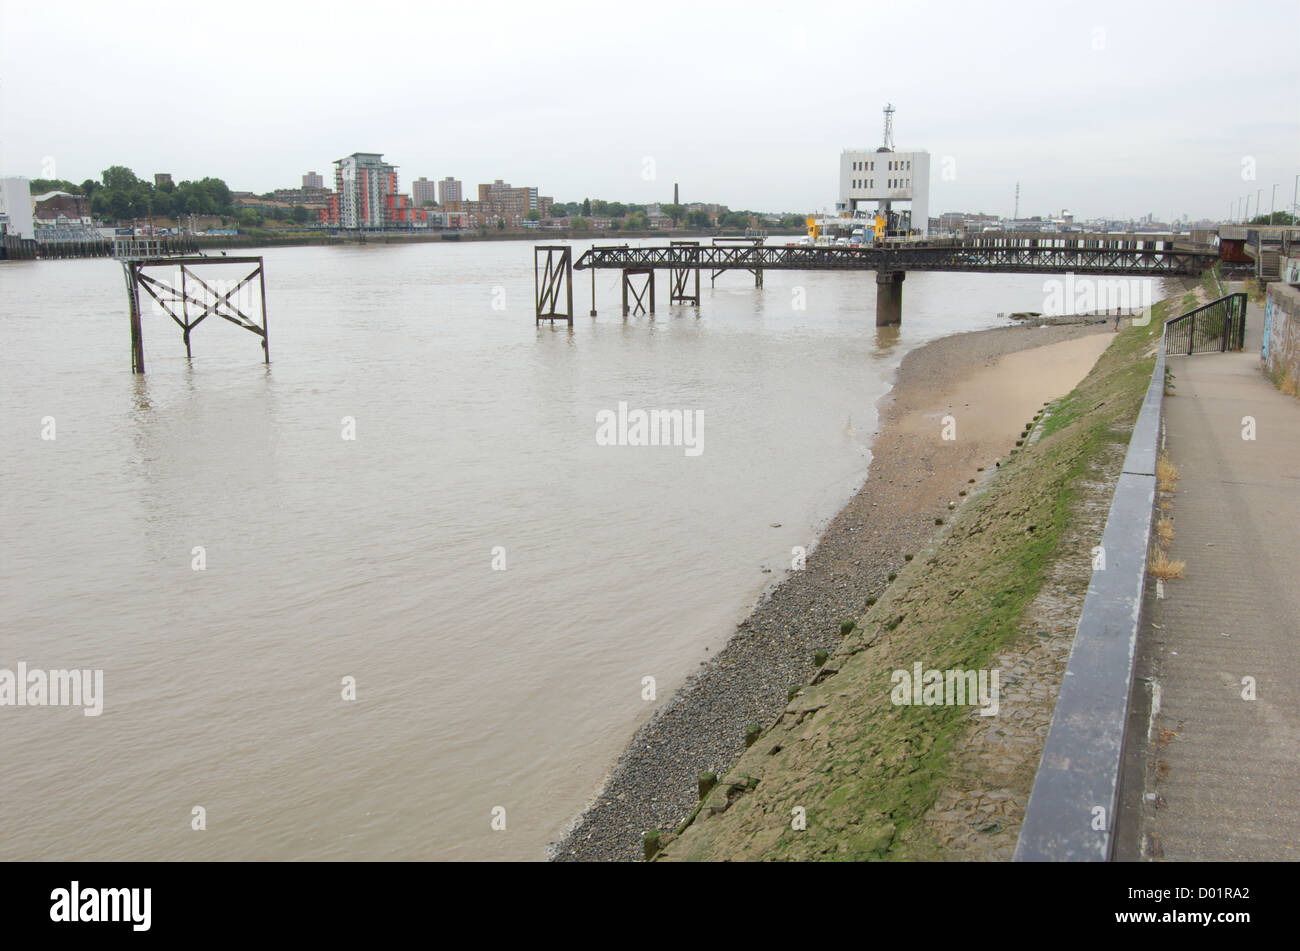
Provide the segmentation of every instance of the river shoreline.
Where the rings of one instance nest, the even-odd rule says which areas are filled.
[[[725,646],[637,731],[608,775],[603,787],[549,855],[556,861],[623,861],[640,859],[644,830],[672,831],[689,815],[697,800],[697,778],[706,771],[723,775],[744,750],[747,725],[768,726],[786,705],[788,689],[809,682],[816,650],[833,651],[839,641],[841,621],[859,614],[870,597],[878,597],[909,554],[920,550],[966,487],[1008,451],[1032,410],[1077,380],[1056,380],[1051,360],[1036,370],[1020,359],[1011,373],[997,365],[1010,355],[1110,331],[1103,323],[1038,327],[1015,326],[943,337],[905,355],[889,392],[878,402],[879,426],[871,445],[872,459],[865,481],[824,530],[802,571],[794,571],[762,597]],[[955,418],[959,438],[945,442],[939,437],[944,416]],[[1074,356],[1072,373],[1094,356]]]

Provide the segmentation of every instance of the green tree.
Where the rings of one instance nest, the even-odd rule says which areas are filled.
[[[570,227],[575,230],[587,230],[591,227],[590,223],[586,218],[580,217],[574,217],[570,223]]]
[[[592,204],[590,199],[584,199],[581,206],[581,215],[585,217],[592,215]]]
[[[57,179],[38,179],[31,179],[29,183],[30,193],[34,196],[53,191],[63,191],[73,195],[84,194],[83,188],[69,181]]]
[[[675,228],[685,214],[685,208],[682,204],[674,203],[661,205],[662,212],[671,219]]]
[[[526,216],[528,221],[539,221],[541,216],[537,210],[530,210]]]
[[[105,186],[115,190],[128,190],[141,182],[135,175],[132,170],[124,166],[112,166],[102,172],[102,179]]]

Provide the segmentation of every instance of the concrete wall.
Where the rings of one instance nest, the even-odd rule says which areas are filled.
[[[1267,285],[1265,325],[1261,353],[1261,362],[1265,373],[1285,392],[1295,395],[1300,391],[1300,285],[1277,282]]]

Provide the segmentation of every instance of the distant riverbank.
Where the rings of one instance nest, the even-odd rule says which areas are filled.
[[[237,235],[207,235],[196,238],[200,250],[224,250],[242,248],[365,245],[401,245],[448,242],[521,241],[543,244],[572,240],[593,240],[618,243],[626,239],[660,238],[665,239],[706,241],[715,237],[744,237],[744,231],[722,229],[704,232],[682,229],[677,230],[613,231],[585,229],[574,229],[535,231],[499,231],[490,229],[486,231],[437,232],[428,233],[332,234],[315,232],[280,234],[273,232],[244,233]]]

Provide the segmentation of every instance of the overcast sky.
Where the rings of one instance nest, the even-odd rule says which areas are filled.
[[[1266,212],[1277,182],[1278,208],[1290,207],[1300,166],[1300,2],[925,2],[787,3],[640,0],[420,3],[209,0],[203,4],[0,0],[0,173],[82,181],[117,163],[143,176],[222,177],[235,191],[297,186],[304,171],[319,171],[332,184],[332,160],[355,151],[378,151],[398,167],[404,192],[414,178],[453,175],[472,187],[499,178],[566,201],[592,197],[641,202],[670,199],[678,181],[683,201],[716,201],[735,208],[803,212],[834,205],[841,148],[880,145],[884,102],[895,104],[895,145],[932,153],[932,216],[950,209],[1010,215],[1019,180],[1022,216],[1071,210],[1078,216],[1225,218],[1234,200],[1263,187]]]

